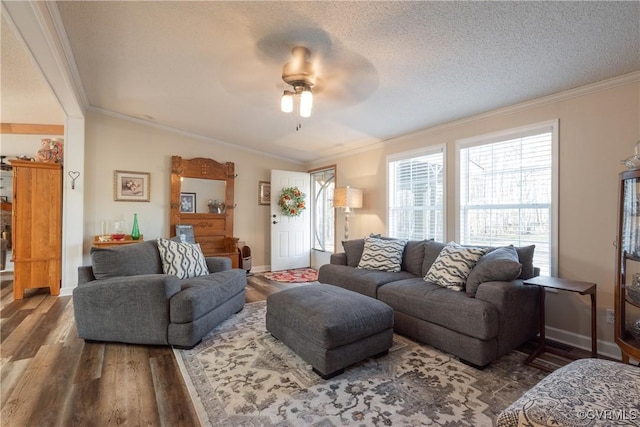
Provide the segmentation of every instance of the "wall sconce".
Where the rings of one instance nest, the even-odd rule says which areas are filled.
[[[363,191],[360,189],[352,188],[348,187],[335,188],[334,191],[333,204],[334,208],[344,208],[345,216],[345,239],[348,240],[349,236],[349,218],[352,208],[362,208],[363,202]]]

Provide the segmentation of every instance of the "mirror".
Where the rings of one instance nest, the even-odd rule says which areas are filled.
[[[236,268],[239,264],[239,258],[237,244],[238,239],[233,237],[234,209],[235,166],[233,162],[220,163],[212,159],[204,158],[183,159],[179,156],[172,156],[171,161],[170,229],[170,237],[174,237],[176,233],[176,226],[192,226],[195,242],[199,243],[205,256],[228,256],[232,261],[232,265]]]
[[[226,181],[197,178],[183,177],[181,184],[181,193],[190,193],[195,195],[195,211],[192,213],[224,213],[214,208],[216,201],[223,204],[225,199]]]

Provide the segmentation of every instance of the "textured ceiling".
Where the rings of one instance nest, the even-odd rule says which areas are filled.
[[[0,62],[1,66],[0,81],[0,123],[28,123],[51,124],[64,124],[64,113],[57,100],[31,58],[3,15],[0,22]]]
[[[639,70],[640,66],[640,2],[189,2],[127,2],[78,1],[57,3],[90,108],[148,120],[182,131],[300,161],[308,161],[340,153],[439,124]],[[312,117],[303,121],[301,131],[295,132],[295,119],[279,111],[279,98],[285,86],[280,77],[283,64],[290,58],[290,49],[299,44],[309,48],[319,76]]]

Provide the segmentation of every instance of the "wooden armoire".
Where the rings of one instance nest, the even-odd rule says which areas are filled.
[[[17,160],[10,160],[13,171],[12,252],[12,261],[14,265],[14,299],[23,299],[25,289],[49,287],[51,295],[59,295],[61,278],[62,236],[62,166],[59,164]]]

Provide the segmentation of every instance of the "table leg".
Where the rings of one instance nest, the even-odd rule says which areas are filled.
[[[592,358],[598,358],[597,347],[597,325],[596,306],[597,308],[596,301],[596,295],[595,291],[590,295],[591,299],[591,323],[592,345]]]
[[[534,361],[538,356],[545,352],[545,322],[546,324],[545,315],[545,289],[539,285],[539,313],[539,342],[537,347],[525,361],[524,363],[528,365],[536,367],[548,371],[548,368],[541,365],[536,364]]]

